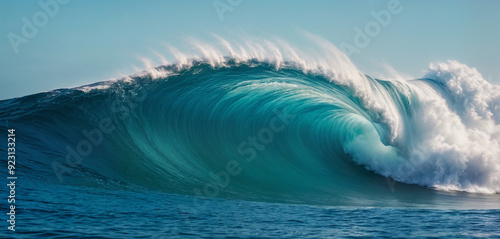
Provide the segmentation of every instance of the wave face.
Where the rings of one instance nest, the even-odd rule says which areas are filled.
[[[337,65],[334,71],[318,66],[313,70],[303,62],[250,59],[224,57],[215,62],[211,58],[152,68],[141,74],[114,81],[71,89],[62,89],[0,102],[1,129],[17,128],[19,153],[28,162],[22,172],[31,177],[75,183],[118,182],[187,195],[236,197],[249,199],[270,198],[308,198],[327,195],[333,200],[343,197],[371,197],[381,191],[389,191],[387,176],[403,184],[413,184],[443,190],[453,190],[482,193],[500,193],[500,87],[489,83],[474,69],[454,61],[433,65],[422,79],[403,81],[387,81],[375,79],[361,74],[347,63]]]

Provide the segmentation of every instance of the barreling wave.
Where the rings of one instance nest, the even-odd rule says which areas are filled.
[[[156,67],[145,58],[149,70],[115,81],[103,82],[77,88],[57,90],[0,102],[1,129],[15,127],[23,141],[18,143],[19,153],[28,161],[23,172],[33,177],[59,179],[68,182],[80,181],[84,178],[100,178],[182,194],[222,195],[255,198],[262,196],[285,195],[362,195],[387,187],[385,176],[406,184],[415,184],[442,190],[452,190],[482,193],[500,193],[500,86],[489,84],[475,69],[454,61],[432,65],[422,80],[384,81],[364,75],[340,52],[331,44],[314,36],[309,36],[322,50],[322,54],[304,54],[283,41],[270,42],[263,40],[237,47],[218,37],[226,52],[193,39],[193,45],[200,49],[201,56],[187,56],[171,47],[179,62]]]

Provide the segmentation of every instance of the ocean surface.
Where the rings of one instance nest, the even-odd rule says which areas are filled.
[[[500,209],[449,209],[449,205],[412,205],[398,204],[397,199],[384,206],[332,206],[261,202],[215,198],[194,199],[193,197],[149,191],[54,185],[19,181],[23,188],[19,193],[20,200],[19,204],[18,227],[15,233],[2,233],[2,238],[295,238],[300,237],[323,238],[421,238],[425,237],[434,238],[443,237],[447,238],[500,237]],[[203,201],[194,203],[193,199]],[[460,197],[455,194],[448,197]]]
[[[203,57],[190,60],[178,53],[178,63],[152,67],[143,72],[120,79],[0,101],[0,130],[5,143],[0,148],[2,165],[6,165],[8,129],[15,129],[16,167],[16,232],[7,231],[5,220],[1,238],[256,238],[421,237],[500,237],[500,87],[487,82],[476,69],[454,61],[433,64],[421,79],[376,79],[361,73],[346,57],[326,45],[323,59],[305,57],[294,51],[290,59],[265,47],[255,53],[231,51],[228,57],[206,47]],[[1,203],[1,210],[7,213],[9,204]],[[8,187],[0,188],[7,201]]]

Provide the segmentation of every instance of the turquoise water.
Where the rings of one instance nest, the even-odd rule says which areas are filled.
[[[314,71],[291,62],[273,63],[255,60],[243,61],[227,58],[223,64],[215,65],[205,61],[195,61],[188,65],[163,66],[123,79],[70,89],[62,89],[8,100],[0,101],[0,133],[16,128],[17,186],[17,231],[3,237],[61,238],[66,237],[108,238],[233,237],[284,237],[499,237],[500,202],[498,129],[500,122],[498,87],[487,83],[475,70],[455,62],[436,67],[423,78],[409,81],[387,81],[350,73],[347,81],[338,71],[333,73],[322,68]],[[5,155],[7,145],[2,145],[0,151]]]

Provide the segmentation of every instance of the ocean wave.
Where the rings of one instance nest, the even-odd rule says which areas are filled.
[[[178,62],[157,67],[152,60],[144,59],[147,70],[117,81],[97,83],[93,85],[42,93],[0,102],[0,128],[16,126],[27,141],[17,148],[31,160],[27,169],[35,175],[43,175],[68,182],[82,180],[80,176],[105,178],[174,193],[210,196],[267,195],[304,195],[327,192],[336,195],[356,195],[379,190],[385,176],[406,184],[415,184],[442,190],[454,190],[475,193],[500,193],[500,87],[487,82],[474,68],[452,61],[432,65],[422,79],[392,81],[375,79],[361,73],[347,57],[331,44],[316,36],[308,35],[321,52],[306,54],[282,40],[253,39],[236,45],[217,36],[220,47],[194,40],[190,41],[199,51],[199,55],[188,55],[170,47]]]

